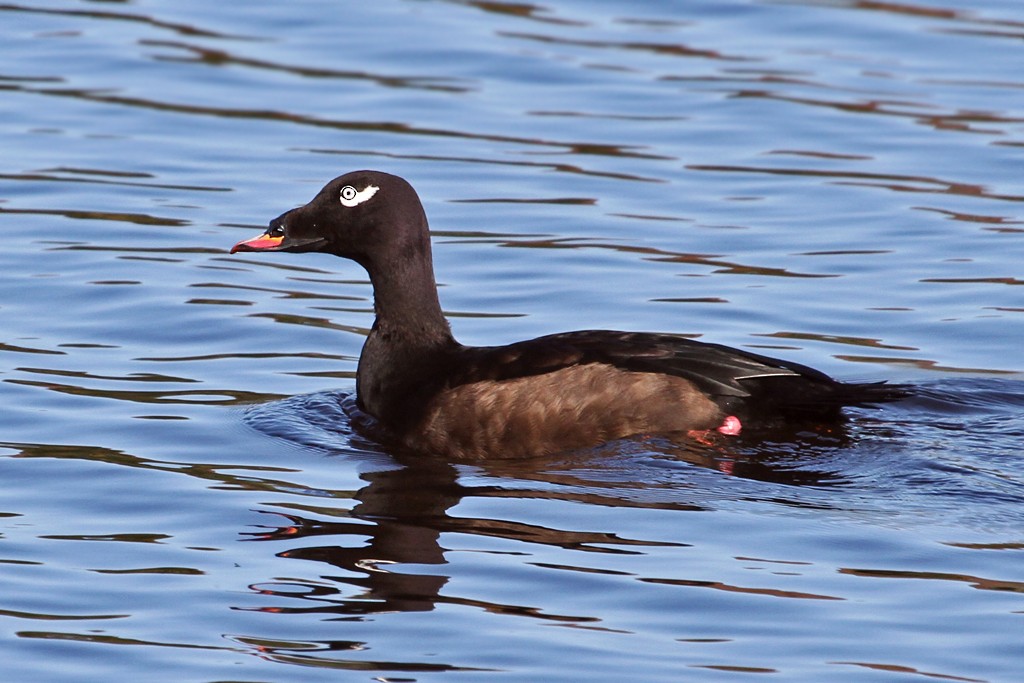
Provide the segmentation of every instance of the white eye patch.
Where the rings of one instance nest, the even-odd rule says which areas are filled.
[[[343,206],[351,208],[363,203],[372,198],[379,190],[378,186],[369,185],[364,189],[358,192],[352,185],[345,185],[340,192],[340,201]]]

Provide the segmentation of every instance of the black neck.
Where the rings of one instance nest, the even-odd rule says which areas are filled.
[[[421,378],[435,376],[446,364],[451,352],[458,346],[442,313],[433,274],[428,245],[426,253],[419,251],[415,258],[390,260],[367,267],[374,290],[375,322],[361,352],[357,375],[357,394],[359,407],[391,427],[416,422],[428,394],[437,387]]]
[[[419,252],[412,258],[397,259],[368,268],[374,292],[374,305],[376,316],[373,330],[393,342],[414,347],[446,345],[453,341],[449,325],[443,314],[439,301],[433,271],[428,242],[424,252]]]

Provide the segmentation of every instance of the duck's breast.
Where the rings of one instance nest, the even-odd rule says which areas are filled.
[[[716,403],[702,393],[689,380],[665,374],[626,371],[600,362],[563,368],[549,373],[512,379],[479,381],[443,390],[431,400],[419,425],[406,436],[406,444],[414,449],[463,457],[511,457],[549,453],[596,445],[602,442],[642,433],[661,433],[713,428],[722,422],[723,413]]]

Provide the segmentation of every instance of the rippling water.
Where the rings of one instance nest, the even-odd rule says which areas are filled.
[[[420,1],[251,3],[44,1],[0,4],[0,218],[5,296],[0,302],[0,646],[8,681],[129,680],[608,680],[747,680],[759,672],[790,680],[1018,681],[1024,652],[1024,518],[1021,264],[1024,10],[1015,2],[740,1],[639,3]],[[354,433],[346,415],[358,354],[372,316],[369,283],[357,266],[326,255],[229,256],[226,249],[343,172],[366,166],[404,175],[418,188],[431,219],[442,302],[462,342],[490,345],[567,329],[600,327],[685,333],[811,364],[844,379],[894,379],[919,385],[917,398],[881,411],[857,411],[842,433],[784,435],[770,443],[738,439],[686,448],[654,439],[619,442],[590,451],[530,462],[404,462]]]

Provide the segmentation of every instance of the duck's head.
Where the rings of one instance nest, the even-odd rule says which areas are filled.
[[[259,236],[240,242],[231,248],[231,253],[274,251],[299,252],[326,252],[354,260],[368,268],[394,257],[407,258],[425,247],[429,255],[429,240],[425,215],[420,200],[411,185],[400,177],[381,172],[364,170],[348,173],[332,180],[307,204],[284,213],[271,221],[267,230]]]

